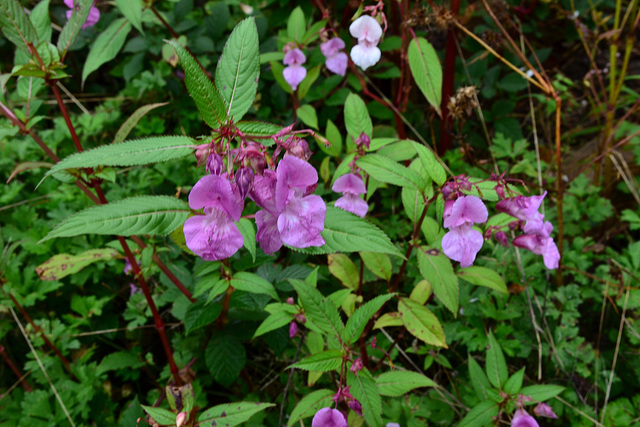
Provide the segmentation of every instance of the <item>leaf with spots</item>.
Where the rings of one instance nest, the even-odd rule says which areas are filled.
[[[446,340],[442,326],[434,314],[424,306],[408,298],[400,298],[398,309],[403,322],[408,331],[414,336],[428,344],[447,348]]]
[[[211,408],[200,414],[197,420],[200,423],[207,423],[207,425],[222,427],[233,427],[241,424],[247,421],[255,414],[276,405],[270,403],[242,401],[218,405]]]
[[[439,250],[434,248],[420,247],[417,254],[419,271],[422,275],[432,286],[434,293],[443,304],[455,315],[457,314],[459,302],[459,289],[458,278],[455,274],[450,260]]]
[[[59,280],[64,277],[76,273],[89,265],[99,261],[106,261],[119,257],[120,253],[114,249],[110,248],[96,249],[83,252],[77,255],[65,254],[59,254],[54,256],[36,268],[36,272],[41,279],[47,281]]]

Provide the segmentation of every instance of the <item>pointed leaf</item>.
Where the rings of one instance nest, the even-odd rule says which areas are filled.
[[[117,144],[123,142],[138,123],[140,119],[146,115],[149,112],[156,108],[164,106],[170,104],[167,102],[163,103],[156,103],[150,104],[140,107],[132,114],[126,120],[120,127],[116,133],[115,138],[114,136],[113,144]]]
[[[361,168],[368,174],[379,181],[424,192],[426,181],[416,172],[407,168],[399,163],[377,154],[369,154],[362,157],[356,162],[357,166]]]
[[[235,337],[230,334],[223,331],[214,334],[205,351],[205,358],[206,364],[214,379],[223,386],[228,387],[236,380],[245,364],[246,358],[246,353],[243,344]],[[206,415],[209,411],[207,411],[198,418],[202,420],[216,417],[210,414]]]
[[[270,314],[260,325],[254,334],[253,338],[260,336],[272,331],[280,328],[290,323],[294,319],[294,315],[285,311],[277,311],[277,312]]]
[[[142,0],[116,0],[116,5],[120,11],[127,19],[140,33],[144,33],[142,26],[142,14],[143,4]]]
[[[176,414],[166,409],[142,405],[142,407],[147,413],[150,416],[159,424],[163,425],[167,425],[167,424],[171,425],[176,423]]]
[[[484,286],[505,294],[509,294],[505,283],[501,276],[496,271],[483,267],[473,266],[462,269],[458,272],[458,277],[459,277],[468,282],[475,285]]]
[[[185,335],[189,335],[193,331],[212,323],[218,318],[222,310],[222,306],[219,304],[206,305],[203,301],[198,301],[186,307],[187,309],[184,320],[185,328]]]
[[[367,423],[371,426],[382,426],[382,401],[376,384],[370,373],[365,368],[357,373],[357,375],[349,370],[347,373],[347,385],[349,385],[351,394],[361,403],[364,417]]]
[[[315,415],[316,412],[325,407],[328,407],[335,392],[331,390],[323,389],[314,391],[302,398],[291,413],[286,427],[292,427],[301,420]]]
[[[241,131],[246,138],[259,139],[261,144],[265,146],[270,146],[274,144],[274,141],[270,138],[282,130],[281,126],[266,122],[258,121],[241,121],[236,124],[237,129]]]
[[[234,427],[248,421],[253,415],[276,405],[271,403],[257,402],[235,402],[216,406],[207,410],[199,415],[197,421],[203,425],[221,426]]]
[[[440,106],[442,95],[442,69],[436,52],[432,45],[424,38],[420,37],[411,40],[408,52],[409,65],[413,76],[416,83],[428,101],[441,116]]]
[[[114,59],[122,48],[131,29],[131,24],[124,18],[120,18],[112,22],[107,29],[100,33],[92,45],[84,65],[82,73],[82,81],[83,85],[88,76],[94,71],[104,64]]]
[[[359,274],[358,269],[351,259],[346,254],[328,254],[328,266],[330,273],[341,281],[344,286],[352,290],[357,290],[359,281]]]
[[[435,294],[438,298],[455,316],[457,314],[459,303],[459,286],[457,277],[454,272],[450,259],[445,256],[440,250],[432,248],[420,247],[417,254],[419,268],[422,275],[432,286]]]
[[[487,390],[491,388],[491,385],[485,373],[480,366],[476,360],[470,355],[468,357],[469,375],[474,389],[479,400],[488,400],[488,395]]]
[[[27,44],[31,44],[34,49],[38,44],[38,35],[32,23],[18,0],[0,0],[0,29],[7,39],[24,52],[31,54]]]
[[[289,38],[297,42],[302,42],[303,37],[306,31],[306,25],[304,13],[299,5],[291,13],[288,20],[287,27],[287,34]]]
[[[437,387],[436,383],[427,377],[417,372],[405,371],[398,371],[396,370],[383,373],[376,378],[376,383],[378,387],[380,394],[384,396],[399,397],[416,388],[423,387]]]
[[[372,121],[365,103],[357,94],[350,93],[345,101],[344,114],[345,125],[348,133],[355,141],[360,135],[363,132],[371,138],[373,129]]]
[[[120,253],[117,250],[108,248],[102,249],[95,249],[83,252],[77,255],[65,254],[59,254],[54,256],[36,268],[36,272],[41,279],[47,281],[58,280],[69,275],[74,274],[91,264],[100,261],[107,261],[119,257]]]
[[[272,284],[256,274],[247,272],[237,272],[231,280],[230,285],[236,289],[252,293],[268,295],[277,300],[279,300],[278,294]]]
[[[336,307],[332,302],[325,297],[314,287],[301,280],[291,279],[289,281],[298,294],[301,303],[308,318],[319,328],[325,332],[340,338],[344,330],[344,326]]]
[[[386,302],[395,296],[395,294],[387,294],[378,296],[364,304],[355,311],[348,320],[343,334],[342,335],[344,343],[350,345],[358,340],[367,324],[374,314],[378,312]]]
[[[342,366],[343,354],[340,350],[327,350],[307,357],[292,365],[288,368],[295,368],[310,371],[324,372],[338,370]]]
[[[50,42],[52,34],[51,22],[49,14],[49,8],[50,0],[42,0],[33,8],[29,17],[35,28],[39,41]]]
[[[73,11],[71,17],[63,28],[59,36],[57,43],[58,53],[59,51],[62,63],[69,49],[71,48],[88,17],[90,10],[94,3],[94,0],[74,0],[77,9]]]
[[[506,382],[504,388],[505,393],[511,395],[515,395],[519,392],[522,387],[523,380],[525,368],[523,367],[518,371],[511,376]]]
[[[498,404],[490,400],[488,401],[484,401],[473,407],[465,417],[458,425],[458,427],[467,427],[488,426],[493,424],[493,418],[498,415],[499,411]]]
[[[558,395],[564,391],[565,387],[560,386],[556,385],[534,385],[522,388],[519,393],[532,398],[536,402],[546,401],[547,400]]]
[[[415,141],[411,141],[414,148],[419,157],[423,167],[427,172],[433,181],[439,185],[443,185],[447,178],[446,172],[441,163],[431,149]]]
[[[253,225],[253,222],[246,218],[241,218],[236,224],[238,228],[244,239],[243,246],[248,250],[252,257],[252,259],[255,263],[256,257],[256,231]]]
[[[428,344],[447,348],[444,332],[440,323],[434,314],[424,306],[408,298],[400,298],[398,305],[398,309],[402,318],[404,325],[411,334]]]
[[[391,279],[392,271],[392,266],[391,261],[388,255],[379,253],[369,252],[360,252],[361,257],[366,267],[377,276],[388,281]]]
[[[501,389],[506,382],[508,377],[508,368],[502,351],[492,332],[490,330],[488,341],[489,346],[486,357],[486,368],[488,379],[494,387]]]

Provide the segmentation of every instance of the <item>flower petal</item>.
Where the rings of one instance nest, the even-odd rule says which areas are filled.
[[[339,208],[352,213],[358,216],[363,217],[365,216],[368,210],[368,206],[367,202],[358,196],[350,193],[344,193],[346,194],[335,202],[335,206]]]
[[[447,228],[457,227],[466,223],[479,223],[486,222],[488,218],[488,211],[481,199],[475,196],[462,196],[457,199],[452,206],[450,215],[445,218],[444,223],[444,227]]]
[[[277,224],[277,218],[269,212],[265,210],[261,210],[256,213],[255,217],[257,228],[256,240],[258,241],[263,251],[267,254],[272,254],[281,248],[283,244]]]
[[[98,8],[96,7],[91,7],[89,14],[86,21],[85,22],[82,27],[82,29],[95,25],[99,20],[100,18],[100,12]]]
[[[189,206],[193,209],[200,209],[208,207],[212,207],[224,209],[229,216],[235,221],[239,220],[244,206],[243,202],[233,190],[228,180],[224,177],[212,175],[205,175],[194,186],[189,195]]]
[[[357,38],[359,42],[365,40],[368,42],[377,44],[379,41],[383,33],[381,26],[374,18],[368,15],[362,15],[351,24],[349,28],[350,33],[353,37]]]
[[[278,211],[282,211],[290,198],[295,194],[304,194],[309,186],[317,184],[318,180],[318,176],[317,172],[313,166],[307,162],[297,157],[289,155],[285,155],[285,157],[279,162],[276,173],[277,174],[276,193],[276,206]]]
[[[459,261],[461,267],[468,267],[472,265],[483,244],[483,235],[478,231],[473,229],[471,223],[466,223],[462,225],[454,228],[442,237],[442,247],[445,254],[452,260]]]
[[[315,415],[312,421],[312,427],[347,427],[348,425],[343,415],[340,411],[336,409],[332,409],[327,407],[319,410]]]
[[[301,50],[296,48],[289,51],[285,54],[283,61],[284,65],[300,65],[306,62],[306,56]]]
[[[342,193],[350,193],[356,195],[358,195],[366,193],[366,189],[363,181],[359,174],[349,173],[344,175],[343,175],[336,180],[332,187],[332,191]]]
[[[227,213],[220,209],[212,208],[209,214],[204,215],[200,215],[188,218],[184,225],[184,234],[187,247],[195,254],[208,261],[219,260],[228,258],[238,251],[243,244],[243,238],[237,227],[227,214]]]
[[[276,173],[271,170],[265,170],[262,176],[256,176],[254,180],[254,184],[249,194],[250,198],[255,201],[257,205],[273,213],[278,212],[275,205],[276,183]]]
[[[363,43],[359,43],[352,48],[351,53],[351,58],[355,64],[359,66],[364,70],[376,64],[380,59],[381,55],[381,51],[377,46]]]
[[[346,53],[342,52],[339,52],[329,57],[328,57],[325,63],[326,67],[332,72],[338,75],[343,76],[345,75],[348,63],[348,57]]]
[[[304,79],[306,77],[307,71],[303,66],[295,64],[296,65],[291,65],[287,67],[283,70],[283,76],[286,82],[290,85],[293,90],[296,90],[298,86]]]
[[[305,248],[311,246],[323,246],[325,242],[321,235],[324,228],[324,223],[326,212],[326,205],[320,196],[315,195],[311,195],[303,198],[295,198],[290,201],[282,213],[278,217],[277,223],[281,238],[284,243],[291,246],[299,248]]]

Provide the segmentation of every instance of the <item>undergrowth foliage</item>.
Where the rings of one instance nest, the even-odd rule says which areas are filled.
[[[639,342],[634,323],[639,302],[632,284],[640,269],[638,205],[619,203],[615,195],[640,197],[630,161],[639,164],[638,125],[630,120],[640,97],[626,80],[640,13],[637,5],[606,4],[603,9],[614,14],[609,69],[598,70],[598,58],[588,49],[591,70],[583,80],[590,115],[598,119],[598,138],[590,159],[576,158],[566,147],[576,135],[563,136],[563,121],[576,120],[578,84],[561,74],[549,78],[546,62],[553,48],[536,46],[551,5],[514,6],[479,3],[460,16],[460,2],[453,0],[450,9],[420,2],[304,3],[292,10],[283,2],[196,5],[190,0],[162,4],[130,0],[104,4],[81,0],[23,5],[17,0],[0,0],[0,51],[13,54],[14,63],[3,62],[0,77],[0,168],[9,177],[1,195],[0,329],[2,425],[294,426],[539,425],[640,425],[637,375],[640,371],[632,346]],[[587,23],[603,30],[608,24],[593,17],[583,23],[574,9],[572,41],[583,38]],[[610,227],[618,210],[629,225]],[[616,184],[615,168],[626,186]],[[533,13],[530,24],[518,19]],[[627,36],[624,54],[617,50]],[[519,30],[522,44],[511,38]]]

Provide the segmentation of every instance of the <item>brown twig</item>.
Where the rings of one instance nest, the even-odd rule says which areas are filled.
[[[13,361],[9,355],[6,351],[5,347],[0,345],[0,355],[1,353],[5,362],[14,373],[17,377],[19,381],[27,392],[31,392],[33,390],[29,383],[26,381],[25,377],[18,368]]]

